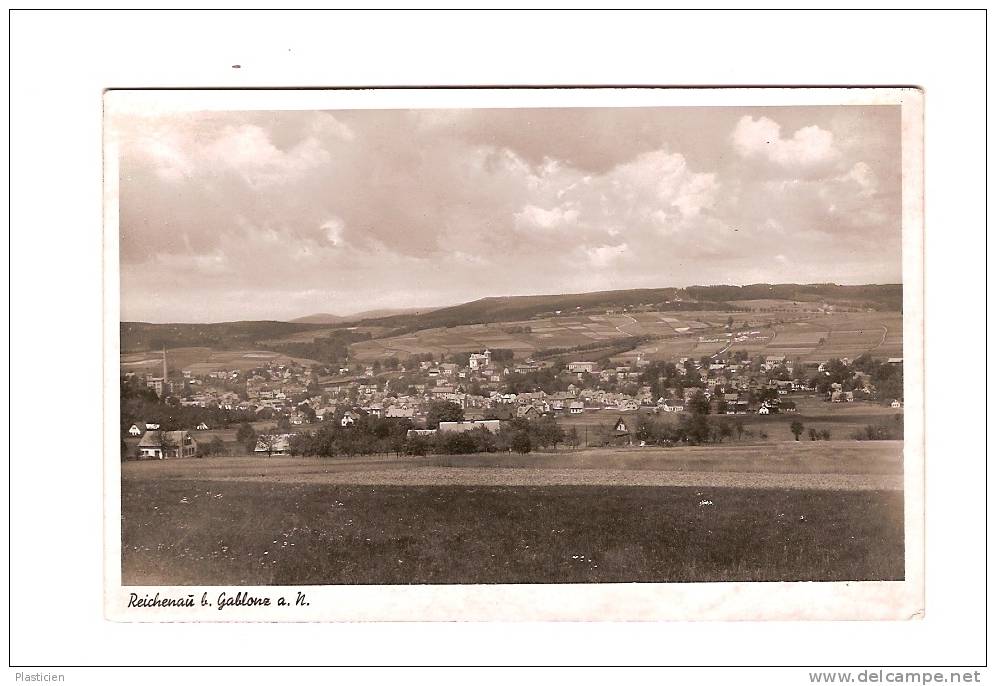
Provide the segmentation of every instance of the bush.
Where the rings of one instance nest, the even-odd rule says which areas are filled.
[[[526,454],[531,452],[532,446],[528,433],[522,431],[514,435],[511,442],[511,449],[521,454]]]

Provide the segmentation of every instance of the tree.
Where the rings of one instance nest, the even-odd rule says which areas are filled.
[[[290,421],[287,415],[282,415],[278,418],[277,425],[277,430],[286,433],[290,431],[291,427]]]
[[[511,443],[511,449],[521,454],[525,454],[530,453],[532,448],[531,441],[527,432],[523,431],[520,431],[513,436]]]
[[[804,426],[802,422],[798,420],[793,420],[790,426],[790,430],[794,436],[796,441],[799,441],[799,439],[804,430]]]
[[[225,454],[225,450],[224,441],[216,434],[210,442],[202,444],[198,452],[199,456],[206,457],[214,455],[221,455]]]
[[[820,438],[819,433],[816,429],[811,427],[808,431],[808,434],[811,441],[816,441]]]
[[[248,441],[250,437],[255,441],[255,437],[256,433],[252,426],[248,422],[244,422],[239,427],[236,433],[236,437],[237,441],[244,444]]]
[[[257,441],[257,435],[255,430],[249,423],[243,423],[240,427],[236,434],[237,440],[245,447],[247,454],[252,454],[254,453]]]
[[[688,402],[688,408],[691,413],[697,415],[705,415],[709,413],[709,402],[702,391],[696,391],[691,397]]]
[[[724,438],[729,438],[733,435],[733,430],[730,424],[726,419],[722,419],[719,423],[719,427],[720,443]]]
[[[426,424],[427,428],[438,428],[439,421],[463,421],[464,417],[463,409],[458,404],[447,401],[433,401],[429,406],[426,417]]]
[[[159,430],[157,433],[157,437],[161,450],[161,459],[166,459],[170,450],[178,450],[178,445],[176,441],[174,441],[169,431],[163,430]]]
[[[573,448],[577,448],[579,444],[580,440],[579,432],[576,427],[572,426],[566,433],[566,439],[568,444]]]
[[[735,423],[735,429],[737,434],[738,440],[742,439],[745,431],[745,427],[742,420],[738,419]]]
[[[821,439],[829,441],[831,437],[831,432],[827,429],[823,429],[820,433]]]

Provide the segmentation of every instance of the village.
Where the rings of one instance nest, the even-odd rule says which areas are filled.
[[[902,358],[878,360],[865,356],[805,363],[777,355],[750,355],[740,352],[693,358],[681,357],[672,362],[650,361],[640,355],[630,364],[616,364],[611,359],[517,360],[507,350],[414,356],[401,362],[395,358],[363,365],[347,363],[334,368],[270,362],[253,369],[218,369],[199,376],[186,369],[170,370],[165,348],[161,374],[124,373],[121,388],[145,390],[146,403],[121,404],[126,458],[190,457],[231,451],[216,439],[212,448],[197,435],[234,425],[268,426],[257,434],[254,452],[268,455],[292,453],[295,434],[331,425],[345,430],[364,418],[391,421],[409,442],[430,439],[438,432],[464,432],[481,429],[497,435],[512,420],[519,429],[539,420],[559,422],[573,433],[561,431],[553,436],[578,446],[577,427],[612,422],[612,430],[585,435],[584,442],[644,443],[628,415],[705,415],[741,417],[796,414],[800,397],[832,404],[857,403],[902,408]]]

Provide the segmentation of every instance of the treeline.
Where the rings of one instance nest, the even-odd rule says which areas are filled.
[[[681,414],[676,424],[654,416],[646,415],[639,415],[635,432],[635,438],[649,445],[668,446],[678,444],[696,445],[710,442],[719,443],[734,437],[740,439],[753,436],[752,432],[746,429],[742,420],[730,420],[724,417],[710,419],[703,413]]]
[[[895,415],[892,421],[866,425],[863,429],[856,431],[851,434],[851,438],[858,440],[902,440],[904,437],[904,423],[902,415]]]
[[[496,434],[483,427],[464,432],[437,433],[429,436],[407,435],[414,426],[409,420],[384,419],[369,415],[358,418],[353,424],[343,427],[339,422],[326,422],[318,430],[296,433],[290,439],[289,447],[291,455],[330,457],[393,453],[397,455],[458,454],[514,451],[525,454],[536,448],[556,447],[570,438],[552,417],[542,417],[536,420],[516,419],[501,423],[501,431]],[[239,439],[249,452],[255,450],[258,437],[248,424],[239,430]]]
[[[340,364],[349,358],[349,344],[372,339],[370,333],[343,329],[333,331],[326,335],[318,337],[311,341],[291,342],[285,342],[269,345],[274,351],[283,353],[290,356],[314,360],[324,364]]]
[[[754,300],[767,299],[790,300],[804,302],[817,302],[826,300],[835,303],[861,305],[883,310],[902,311],[902,284],[840,285],[831,283],[817,284],[766,284],[760,283],[741,286],[718,285],[712,286],[690,286],[683,290],[693,299],[703,301]]]
[[[642,344],[658,338],[652,335],[644,335],[642,336],[631,336],[618,339],[608,344],[602,341],[567,347],[545,348],[533,354],[534,359],[543,359],[584,352],[597,352],[597,356],[592,356],[594,361],[605,359],[633,350]]]
[[[237,349],[255,344],[259,341],[285,337],[292,334],[328,327],[322,325],[269,321],[244,321],[204,324],[179,323],[159,324],[139,322],[124,322],[120,323],[121,349],[127,351],[159,350],[164,346],[168,348],[183,347],[203,347],[227,349]]]

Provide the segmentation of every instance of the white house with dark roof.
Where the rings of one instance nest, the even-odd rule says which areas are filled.
[[[150,430],[143,435],[138,445],[140,457],[146,459],[163,459],[197,457],[197,442],[190,436],[189,432],[184,430],[176,431],[162,431]]]

